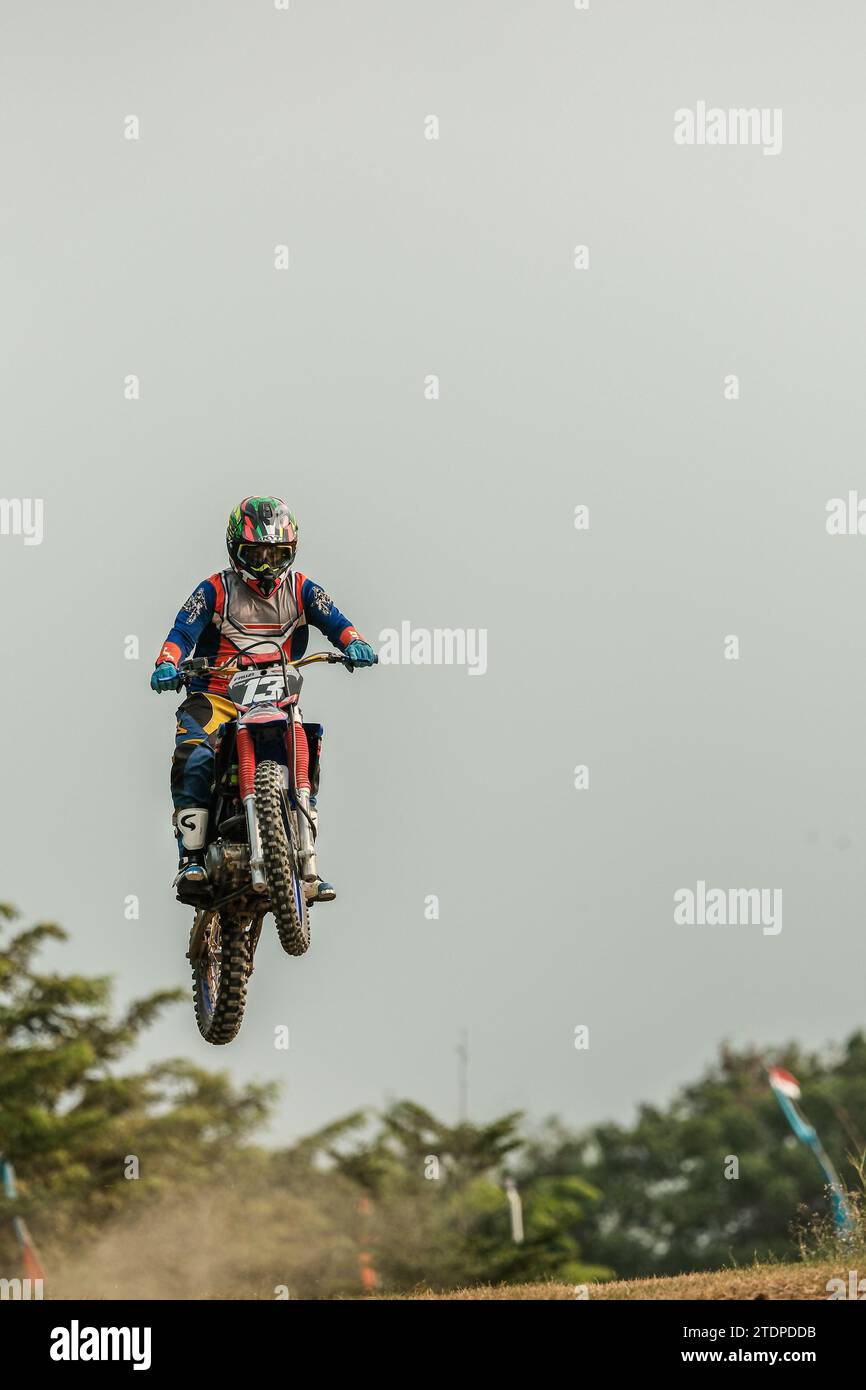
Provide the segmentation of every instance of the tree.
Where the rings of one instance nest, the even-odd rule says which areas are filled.
[[[579,1229],[596,1195],[590,1183],[572,1176],[539,1179],[524,1190],[526,1242],[513,1245],[502,1177],[526,1145],[516,1113],[482,1125],[447,1125],[413,1102],[400,1101],[378,1117],[359,1111],[279,1152],[268,1152],[249,1142],[272,1106],[273,1087],[234,1088],[226,1077],[175,1059],[125,1073],[121,1064],[140,1036],[180,994],[160,990],[118,1014],[111,1007],[111,980],[53,973],[37,967],[40,950],[67,937],[52,923],[14,931],[12,909],[0,907],[0,1147],[16,1166],[23,1214],[48,1265],[52,1296],[225,1297],[323,1296],[359,1292],[359,1253],[369,1248],[383,1285],[391,1289],[549,1276],[582,1280],[594,1273],[579,1255]],[[9,1221],[0,1220],[0,1275],[16,1273],[19,1261]]]
[[[519,1131],[521,1115],[513,1112],[483,1126],[464,1122],[451,1127],[417,1104],[406,1099],[391,1105],[377,1120],[360,1111],[304,1142],[303,1155],[313,1171],[323,1159],[367,1198],[353,1227],[358,1244],[370,1246],[375,1267],[385,1289],[404,1289],[419,1285],[439,1289],[485,1282],[512,1282],[547,1278],[583,1282],[610,1272],[581,1258],[580,1241],[588,1210],[598,1197],[597,1189],[579,1175],[541,1176],[526,1183],[522,1192],[525,1239],[519,1246],[512,1241],[509,1209],[503,1183],[510,1166],[528,1142]]]
[[[120,1075],[113,1069],[162,1010],[179,997],[177,991],[161,991],[134,1003],[118,1017],[110,1009],[110,980],[38,971],[34,961],[46,943],[67,940],[57,925],[43,924],[12,934],[9,926],[16,914],[9,906],[0,906],[0,1148],[16,1166],[21,1209],[43,1249],[71,1239],[85,1243],[106,1220],[137,1205],[151,1207],[156,1199],[180,1187],[218,1180],[228,1169],[245,1139],[268,1115],[274,1088],[254,1085],[235,1090],[225,1075],[210,1073],[179,1060],[153,1065],[143,1071]],[[15,1258],[8,1224],[0,1223],[0,1256],[5,1264]]]
[[[796,1226],[828,1209],[822,1177],[810,1154],[794,1138],[767,1084],[765,1053],[722,1047],[718,1062],[698,1081],[682,1089],[668,1107],[642,1106],[632,1127],[604,1123],[579,1136],[552,1122],[526,1157],[530,1173],[579,1174],[601,1187],[603,1196],[589,1212],[588,1246],[596,1259],[614,1268],[621,1277],[667,1274],[751,1262],[755,1256],[791,1259],[797,1248]],[[854,1182],[866,1126],[866,1039],[858,1032],[841,1049],[810,1056],[791,1044],[773,1059],[796,1074],[803,1087],[804,1109],[819,1131],[844,1181]]]

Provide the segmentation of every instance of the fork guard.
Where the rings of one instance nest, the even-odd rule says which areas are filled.
[[[300,813],[297,817],[300,867],[300,877],[306,883],[315,881],[318,877],[318,873],[314,838],[311,827],[310,796],[309,789],[295,789],[295,796],[300,808]]]

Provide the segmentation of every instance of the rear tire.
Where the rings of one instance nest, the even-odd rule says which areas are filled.
[[[284,769],[275,761],[263,761],[256,769],[254,786],[256,810],[261,838],[270,907],[275,919],[281,945],[287,954],[298,957],[306,952],[310,943],[309,915],[303,884],[297,871],[298,862],[294,840],[294,828],[290,821],[287,827],[284,796]]]
[[[193,961],[193,997],[196,1020],[201,1036],[211,1045],[225,1045],[235,1038],[242,1023],[246,999],[246,988],[251,966],[250,943],[244,922],[235,920],[229,915],[222,919],[220,913],[199,909],[193,927],[193,941],[204,917],[204,924],[199,953]]]

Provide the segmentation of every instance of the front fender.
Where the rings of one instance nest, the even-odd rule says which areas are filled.
[[[275,706],[266,705],[254,708],[238,717],[238,728],[246,727],[254,729],[264,726],[286,726],[288,722],[288,717],[286,713]]]

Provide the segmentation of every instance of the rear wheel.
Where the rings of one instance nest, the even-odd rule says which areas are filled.
[[[285,770],[277,763],[265,760],[257,767],[255,775],[255,802],[271,910],[274,915],[281,945],[288,954],[298,956],[306,952],[310,943],[308,907],[298,869],[294,827],[287,810],[283,778]]]
[[[190,956],[193,973],[193,997],[196,1020],[202,1037],[211,1045],[225,1045],[235,1038],[241,1026],[246,999],[246,988],[252,962],[249,936],[244,922],[215,911],[199,909],[194,920],[190,943]]]

